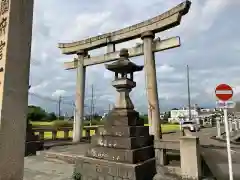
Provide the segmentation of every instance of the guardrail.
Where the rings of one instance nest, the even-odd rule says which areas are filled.
[[[169,169],[171,167],[171,171],[185,179],[198,179],[201,175],[201,170],[200,153],[199,138],[193,135],[191,131],[188,129],[183,129],[180,135],[178,140],[166,140],[162,139],[158,140],[155,140],[154,144],[156,160],[157,170],[160,173],[163,166]],[[170,151],[175,150],[179,152],[180,159],[180,168],[179,166],[169,166],[169,156],[166,152],[172,152]]]
[[[41,126],[36,126],[32,128],[33,132],[39,136],[39,140],[46,140],[44,136],[44,135],[46,132],[50,132],[52,135],[50,139],[51,140],[65,140],[73,138],[71,137],[70,136],[70,131],[73,131],[73,127],[59,127]],[[96,133],[99,126],[87,126],[83,127],[83,129],[85,132],[85,137],[86,139],[90,139],[91,135],[91,131],[94,131]],[[63,132],[63,137],[58,137],[57,134],[59,132]],[[48,139],[49,141],[49,138]]]

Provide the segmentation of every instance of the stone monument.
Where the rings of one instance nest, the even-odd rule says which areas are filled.
[[[29,70],[30,70],[31,39],[32,35],[33,4],[33,0],[0,0],[0,180],[19,180],[23,179],[24,162],[26,127],[26,122],[28,107]]]
[[[139,66],[129,61],[127,48],[120,51],[120,58],[114,63],[106,65],[107,69],[115,73],[115,80],[111,83],[117,90],[118,94],[118,98],[115,106],[109,114],[107,118],[104,126],[99,128],[98,133],[92,137],[91,145],[86,154],[87,155],[77,159],[75,167],[75,173],[81,174],[83,180],[88,179],[96,180],[105,179],[116,179],[114,178],[134,180],[136,179],[143,180],[152,179],[156,173],[155,164],[155,160],[153,144],[153,136],[149,135],[149,127],[144,126],[144,122],[139,119],[139,113],[134,110],[134,106],[129,96],[129,94],[136,84],[133,79],[133,73],[142,70],[144,66]]]

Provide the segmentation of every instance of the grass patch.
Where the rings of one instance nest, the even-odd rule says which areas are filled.
[[[34,126],[52,126],[54,121],[50,122],[43,122],[35,121],[31,121],[31,124]]]
[[[162,124],[161,126],[162,132],[163,132],[178,131],[180,128],[178,124]],[[149,124],[145,124],[144,126],[149,126]]]
[[[31,121],[31,124],[34,126],[49,126],[60,127],[67,126],[71,126],[74,124],[72,123],[74,122],[70,121],[56,120],[55,121],[49,122],[43,122],[35,121]]]
[[[44,132],[44,139],[52,139],[52,132]],[[62,131],[58,131],[57,134],[57,138],[62,139],[60,138],[64,138],[64,132]],[[90,133],[91,136],[95,134],[95,131],[93,130],[91,130]],[[82,134],[84,138],[86,135],[86,131],[83,130],[83,134]],[[72,131],[69,131],[69,136],[71,139],[72,135]],[[40,133],[35,133],[37,135]]]
[[[68,125],[72,125],[72,122],[64,121],[54,121],[52,122],[31,122],[33,126],[50,126],[59,127],[63,126],[67,124]],[[161,125],[162,129],[162,132],[166,132],[175,131],[179,130],[179,125],[175,124],[163,124]],[[44,139],[51,139],[52,137],[52,133],[50,132],[45,132],[44,135]],[[64,132],[62,131],[58,131],[57,134],[57,138],[61,139],[62,138],[64,137]],[[90,133],[91,136],[95,134],[95,131],[93,130],[91,130]],[[69,137],[72,137],[72,131],[69,131]],[[83,136],[87,135],[86,134],[86,132],[84,129],[83,131]],[[96,125],[92,126],[91,127],[99,127]],[[145,126],[149,126],[149,124],[145,124]],[[89,127],[91,126],[83,126],[85,127]],[[37,132],[36,134],[38,134]]]
[[[162,130],[163,132],[176,131],[180,129],[180,126],[176,124],[162,124],[161,127],[162,125]]]

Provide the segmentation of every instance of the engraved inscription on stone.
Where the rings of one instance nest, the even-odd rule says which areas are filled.
[[[131,170],[127,168],[115,166],[108,165],[100,163],[95,165],[91,163],[83,163],[82,165],[83,171],[92,172],[96,172],[100,174],[108,175],[121,178],[129,179],[133,179],[134,175],[134,172]]]
[[[119,131],[118,129],[118,131],[114,129],[109,129],[107,133],[107,130],[106,130],[102,128],[100,129],[99,130],[99,134],[102,136],[109,134],[116,136],[119,136],[120,137],[125,135],[125,132],[123,131]]]
[[[122,161],[123,159],[118,155],[110,155],[107,153],[93,149],[89,150],[88,149],[88,154],[92,156],[93,157],[101,159],[106,159],[116,161]]]
[[[96,172],[97,172],[101,173],[102,171],[101,167],[98,163],[96,166]]]
[[[120,156],[115,157],[114,155],[112,160],[115,161],[116,161],[120,160]]]
[[[4,68],[2,66],[0,69],[0,72],[3,72],[4,70]]]
[[[108,156],[109,155],[103,152],[98,152],[94,149],[92,149],[89,151],[89,155],[90,153],[93,157],[100,158],[107,158]]]
[[[105,130],[100,130],[99,132],[100,136],[101,134],[102,136],[107,134],[107,131]]]
[[[1,40],[0,43],[0,60],[2,60],[3,56],[3,51],[6,43],[5,42]]]
[[[0,24],[0,36],[5,35],[7,24],[7,18],[5,17],[1,19]]]
[[[8,12],[9,8],[9,0],[1,0],[1,2],[0,7],[1,7],[0,11],[1,15],[6,14],[4,13]]]
[[[119,131],[115,132],[115,135],[118,136],[123,136],[125,134],[122,132],[117,132]]]
[[[104,140],[100,138],[98,141],[98,143],[100,146],[109,147],[116,147],[117,146],[117,142],[114,140],[110,141]]]

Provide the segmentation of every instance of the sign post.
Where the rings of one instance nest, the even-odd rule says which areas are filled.
[[[221,128],[220,121],[220,117],[216,117],[217,133],[217,138],[220,138],[221,136]]]
[[[233,91],[231,87],[232,86],[230,86],[226,84],[221,84],[217,86],[215,90],[216,97],[220,100],[224,102],[222,107],[224,112],[224,119],[226,135],[227,147],[228,158],[229,172],[229,180],[233,180],[232,162],[231,149],[230,142],[230,138],[229,127],[227,113],[227,108],[229,108],[230,107],[226,105],[228,104],[225,102],[231,99],[233,95]]]

